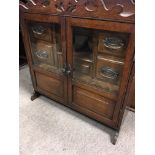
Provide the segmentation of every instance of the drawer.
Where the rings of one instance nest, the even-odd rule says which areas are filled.
[[[51,41],[51,32],[50,25],[48,24],[41,23],[37,23],[35,24],[31,24],[30,28],[31,34],[34,38],[41,39],[47,41]]]
[[[83,74],[90,75],[91,77],[92,73],[92,63],[87,62],[83,61],[78,61],[78,63],[75,63],[75,71]]]
[[[124,62],[122,60],[111,58],[113,57],[108,57],[98,56],[97,59],[96,78],[105,82],[110,82],[108,83],[117,84],[115,85],[119,84],[121,75],[122,73]]]
[[[113,114],[114,112],[115,106],[115,102],[97,94],[91,92],[80,88],[78,87],[74,86],[73,103],[74,104],[79,106],[85,109],[89,110],[102,116],[107,117],[107,118],[112,119]]]
[[[76,72],[88,75],[92,75],[92,68],[93,64],[92,55],[91,53],[83,52],[74,52],[74,66],[75,72]]]
[[[49,92],[47,93],[53,94],[57,96],[62,98],[63,96],[64,84],[62,80],[61,79],[57,79],[53,77],[48,76],[38,72],[35,72],[37,83],[37,87],[43,90]]]
[[[50,65],[54,65],[54,49],[52,45],[52,44],[42,41],[33,41],[32,46],[32,51],[33,59],[35,64],[40,64],[42,63]]]
[[[99,33],[98,36],[98,52],[103,53],[104,53],[120,57],[124,58],[125,56],[125,50],[127,46],[128,39],[128,35],[126,34],[117,33],[111,32],[102,32],[104,33]]]

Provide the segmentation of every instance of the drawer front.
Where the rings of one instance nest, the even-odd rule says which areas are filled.
[[[30,33],[31,31],[31,35],[35,38],[40,39],[47,41],[51,41],[51,32],[50,25],[49,24],[37,23],[35,24],[31,24],[30,29],[31,29]]]
[[[43,63],[51,65],[54,65],[54,55],[53,57],[54,50],[53,45],[49,43],[42,41],[36,41],[32,43],[32,52],[34,60],[34,63],[38,64]]]
[[[125,50],[127,46],[128,38],[128,36],[120,33],[111,33],[106,32],[102,33],[99,33],[98,38],[99,42],[98,40],[98,51],[102,53],[106,53],[112,55],[122,57],[122,58],[125,57]]]
[[[119,84],[121,75],[122,74],[123,66],[124,65],[123,61],[122,61],[115,59],[107,57],[98,56],[97,59],[97,64],[96,75],[97,79],[101,80],[105,82],[109,82],[113,84]]]
[[[79,72],[83,74],[90,75],[92,74],[92,64],[88,62],[84,61],[77,61],[77,63],[75,63],[75,69],[78,73]]]
[[[100,115],[104,117],[106,117],[110,119],[112,119],[112,118],[114,111],[115,106],[115,102],[107,99],[102,96],[96,94],[85,90],[77,87],[75,85],[74,89],[73,98],[73,104],[75,104],[81,107],[91,111]]]
[[[63,96],[64,86],[64,82],[62,80],[51,77],[48,76],[37,72],[35,72],[36,76],[37,83],[37,87],[43,90],[49,92],[47,93],[53,94],[57,96],[62,98]]]

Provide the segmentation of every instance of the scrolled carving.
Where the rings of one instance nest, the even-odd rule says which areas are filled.
[[[135,0],[131,0],[131,2],[134,6],[135,4]]]
[[[57,11],[60,12],[74,12],[76,9],[76,5],[78,4],[75,4],[79,2],[79,0],[76,0],[71,2],[70,0],[67,4],[67,1],[66,3],[62,1],[56,1],[56,2],[55,6]]]
[[[52,1],[48,0],[26,0],[26,2],[24,1],[25,2],[20,1],[19,5],[21,10],[26,11],[38,10],[38,9],[42,10],[46,9],[46,11],[49,6],[50,8],[50,2]]]
[[[72,4],[70,1],[66,10],[68,12],[72,12],[76,11],[76,4]]]
[[[124,3],[126,7],[129,3],[131,5],[130,1],[134,2],[134,0],[129,0],[121,4],[120,4],[116,2],[115,6],[113,1],[112,6],[110,2],[106,4],[107,1],[105,0],[79,0],[77,3],[76,9],[76,13],[73,15],[82,15],[89,16],[93,17],[93,16],[101,18],[109,18],[110,16],[112,17],[119,18],[126,17],[124,18],[132,17],[134,14],[135,13],[131,11],[125,11]],[[112,1],[114,0],[110,0]]]
[[[59,12],[64,12],[65,11],[64,7],[63,2],[59,2],[55,4],[56,10]]]
[[[105,0],[100,0],[105,10],[108,11],[109,10],[106,5],[104,1]]]
[[[80,1],[81,0],[74,0],[76,3]]]
[[[105,2],[103,1],[105,0],[100,0],[106,12],[107,11],[109,13],[113,12],[113,14],[121,14],[119,13],[123,12],[123,10],[124,6],[121,4],[117,4],[114,6],[110,8],[108,8]]]
[[[85,9],[90,12],[93,11],[95,11],[97,8],[97,6],[94,0],[87,0],[85,3]]]
[[[23,9],[28,10],[29,8],[24,4],[26,3],[20,2],[19,5],[20,9],[25,10]]]
[[[120,20],[122,19],[124,20],[125,18],[133,21],[134,19],[134,10],[135,0],[130,0],[122,1],[121,4],[117,3],[117,1],[111,0],[107,1],[109,0],[27,0],[27,3],[20,2],[20,9],[23,11],[27,12],[40,13],[42,12],[54,14],[60,14],[65,15],[65,14],[73,16],[88,17],[93,17],[102,19],[103,18],[112,18]]]
[[[33,4],[33,5],[37,5],[34,0],[26,0],[29,2]]]

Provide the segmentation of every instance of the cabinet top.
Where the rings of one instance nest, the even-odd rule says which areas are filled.
[[[30,13],[35,14],[35,13],[53,15],[67,16],[83,18],[89,18],[93,19],[104,20],[117,21],[134,23],[135,17],[135,0],[21,0],[19,4],[20,8],[20,12],[26,13]]]

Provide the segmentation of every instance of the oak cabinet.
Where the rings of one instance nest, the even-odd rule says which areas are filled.
[[[35,99],[40,93],[94,119],[109,126],[117,131],[119,131],[120,126],[126,104],[124,100],[126,96],[126,91],[134,53],[134,2],[129,0],[125,2],[121,1],[122,5],[117,5],[114,0],[111,0],[112,3],[108,6],[105,1],[81,0],[75,1],[75,0],[56,1],[52,0],[48,1],[31,0],[26,3],[20,1],[20,19],[26,51],[34,89],[34,94],[31,99]],[[115,143],[117,135],[114,138],[113,143]]]
[[[19,26],[19,68],[23,68],[21,67],[27,64],[27,60],[24,46],[23,41],[21,29]]]
[[[129,80],[128,85],[126,96],[125,102],[126,100],[127,103],[127,109],[132,110],[130,111],[135,111],[135,62],[133,62],[132,70],[131,71]]]

